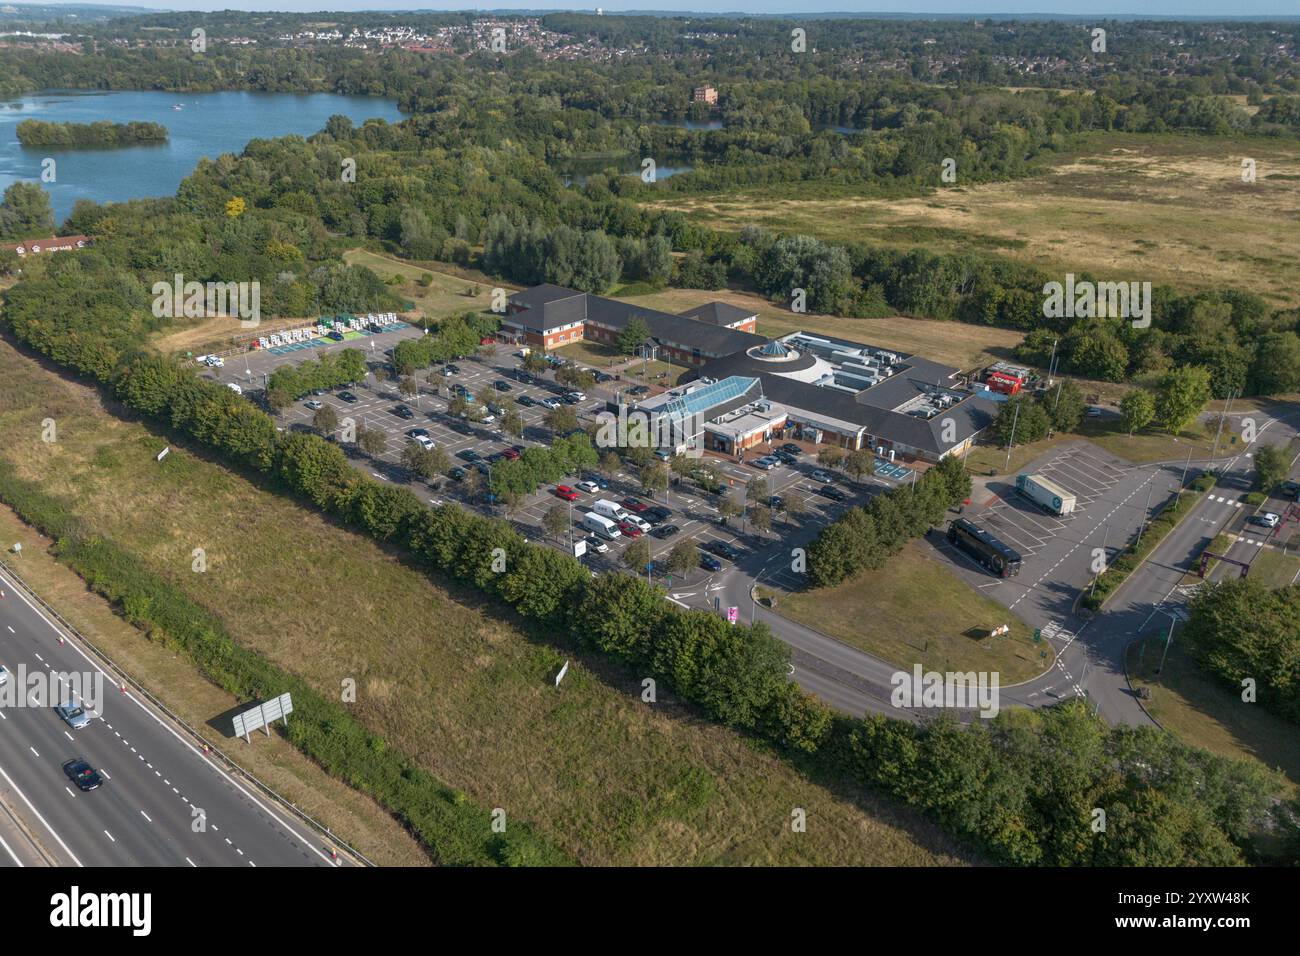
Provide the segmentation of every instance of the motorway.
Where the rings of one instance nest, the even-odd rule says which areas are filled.
[[[206,757],[191,739],[129,690],[124,690],[73,637],[60,629],[8,574],[0,573],[0,663],[8,669],[13,698],[0,707],[0,859],[5,865],[122,866],[336,866],[325,843]],[[88,726],[75,731],[51,709],[60,701],[45,701],[32,683],[51,674],[60,675],[64,695],[75,685],[68,675],[81,674],[82,703],[98,705]],[[63,763],[81,757],[99,771],[104,783],[97,789],[82,793],[64,774]],[[102,679],[102,699],[95,700],[94,678]]]

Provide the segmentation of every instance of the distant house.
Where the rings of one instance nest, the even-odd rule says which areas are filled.
[[[693,91],[693,102],[701,103],[705,103],[712,106],[717,104],[718,98],[718,94],[716,89],[708,84],[703,86],[695,87]]]
[[[37,254],[78,249],[84,248],[93,242],[91,237],[84,235],[74,235],[72,236],[51,237],[46,239],[31,239],[18,242],[0,243],[0,249],[16,252],[20,257],[25,257],[28,253]]]

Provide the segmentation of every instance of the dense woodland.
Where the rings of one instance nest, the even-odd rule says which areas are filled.
[[[24,120],[17,125],[16,132],[19,142],[26,146],[38,146],[58,148],[102,148],[167,142],[168,129],[161,124],[136,121],[125,123],[116,123],[104,121],[86,124],[72,123],[53,123],[36,120]]]
[[[521,282],[553,281],[602,292],[619,282],[755,289],[779,302],[806,288],[811,309],[848,315],[901,313],[1026,329],[1025,355],[1036,358],[1058,338],[1065,369],[1115,380],[1194,367],[1195,387],[1275,393],[1300,387],[1298,314],[1276,310],[1245,288],[1210,293],[1157,289],[1153,328],[1139,332],[1120,320],[1057,322],[1041,316],[1042,274],[991,256],[899,252],[750,229],[736,235],[700,229],[678,213],[650,211],[642,203],[663,190],[715,191],[733,184],[828,181],[901,196],[929,188],[942,157],[957,155],[975,179],[1033,175],[1035,159],[1086,130],[1253,132],[1296,135],[1295,66],[1277,51],[1296,48],[1295,26],[1233,25],[1222,41],[1206,38],[1207,24],[1115,25],[1131,45],[1112,60],[1093,63],[1081,24],[1046,22],[1018,32],[997,24],[842,21],[817,40],[819,59],[788,55],[788,22],[546,16],[548,27],[648,51],[622,60],[544,60],[532,52],[454,56],[214,44],[206,55],[145,40],[144,24],[189,28],[193,15],[167,14],[112,24],[75,55],[6,50],[0,58],[0,88],[12,92],[58,85],[97,88],[327,90],[397,96],[412,117],[399,125],[332,118],[317,136],[252,142],[242,153],[203,162],[173,197],[108,206],[80,202],[61,229],[98,237],[86,251],[24,260],[0,318],[23,343],[99,383],[134,411],[199,442],[361,532],[400,548],[432,575],[453,579],[535,623],[560,646],[654,675],[703,716],[739,730],[820,775],[877,790],[918,807],[993,861],[1025,865],[1229,865],[1259,859],[1258,832],[1295,823],[1274,812],[1280,779],[1146,729],[1109,728],[1075,705],[1012,713],[975,727],[839,717],[786,679],[787,650],[762,627],[729,626],[713,614],[678,609],[638,576],[591,576],[573,557],[527,542],[507,524],[450,505],[431,509],[407,490],[371,480],[319,435],[277,432],[274,419],[245,399],[148,350],[149,337],[172,322],[151,313],[151,284],[179,272],[196,281],[260,281],[266,316],[386,310],[402,307],[373,272],[341,263],[340,252],[365,240],[416,260],[445,258]],[[437,858],[441,831],[432,783],[377,742],[350,726],[357,753],[340,749],[329,734],[338,710],[305,694],[295,742],[403,818]],[[969,491],[969,478],[957,464],[933,470],[916,493],[878,497],[819,545],[827,583],[884,560]],[[66,543],[101,590],[221,669],[222,681],[251,697],[278,690],[282,678],[234,657],[219,628],[186,626],[188,610],[149,602],[153,586],[99,543],[69,533]],[[688,156],[700,168],[658,184],[602,173],[569,187],[555,166],[566,158],[611,153]],[[689,113],[689,87],[703,77],[724,85],[725,130],[689,131],[653,123]],[[1073,65],[1034,82],[1090,92],[1009,94],[1005,61],[1047,49]],[[0,230],[29,235],[51,219],[38,187],[19,183],[0,204]],[[6,495],[27,503],[25,515],[56,535],[75,526],[36,490],[0,474]],[[204,20],[220,34],[272,36],[303,20],[228,13]],[[580,432],[556,443],[541,471],[563,473],[591,457]],[[1199,38],[1207,56],[1161,75],[1171,36]],[[497,862],[537,862],[547,855],[532,844],[497,854]],[[1221,97],[1236,91],[1265,102],[1253,119]],[[1099,838],[1088,827],[1093,806],[1107,806],[1111,827]],[[510,574],[490,572],[492,549],[506,549]],[[277,390],[293,396],[307,383],[285,376]],[[812,128],[828,122],[864,130],[850,135]],[[0,256],[0,269],[18,274],[16,258]],[[904,65],[884,76],[886,53]],[[1224,674],[1239,666],[1224,650]]]

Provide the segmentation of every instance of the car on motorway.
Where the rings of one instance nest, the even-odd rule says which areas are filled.
[[[714,539],[703,545],[704,549],[714,554],[732,561],[736,561],[740,556],[740,551],[728,542],[718,539]]]
[[[77,730],[84,728],[90,723],[90,716],[83,707],[72,701],[65,701],[54,708],[56,712],[72,729]]]
[[[359,400],[356,395],[349,391],[342,391],[338,396],[340,400],[350,404],[355,403]]]
[[[723,567],[722,563],[715,557],[709,554],[701,552],[699,563],[701,567],[710,571],[721,571]]]
[[[650,531],[651,536],[661,539],[666,539],[680,532],[680,527],[673,524],[659,524]]]
[[[83,792],[88,792],[98,788],[103,784],[100,776],[89,763],[82,758],[75,758],[65,762],[61,767],[70,780]]]
[[[591,536],[584,539],[588,550],[603,554],[608,552],[609,548],[607,544],[594,536]]]
[[[426,450],[432,450],[436,447],[434,441],[427,435],[422,435],[412,436],[412,440]]]
[[[797,456],[802,453],[802,449],[797,445],[793,443],[786,443],[781,446],[779,450],[788,454]]]
[[[638,513],[645,512],[650,506],[646,503],[632,496],[624,497],[620,502],[620,505],[629,512]]]
[[[560,498],[567,501],[574,501],[579,497],[577,492],[569,486],[565,485],[558,485],[554,490],[555,495]]]
[[[409,420],[415,417],[414,411],[404,404],[391,408],[391,413],[405,420]]]
[[[817,489],[818,493],[832,500],[839,502],[844,501],[847,497],[843,491],[830,484],[825,484]]]
[[[10,673],[4,665],[0,665],[0,686],[6,684],[10,678]]]
[[[467,474],[466,470],[461,467],[457,466],[450,469],[447,474],[450,479],[458,482],[463,480]]]
[[[641,536],[643,532],[640,527],[629,519],[617,522],[620,531],[629,538],[633,538]]]
[[[815,481],[827,484],[831,484],[835,482],[835,477],[829,473],[820,469],[812,471],[811,478]]]
[[[513,390],[513,385],[509,382],[503,379],[494,380],[493,387],[500,392],[508,392]]]
[[[321,402],[311,398],[304,403],[305,407],[312,410],[320,410],[323,406]]]
[[[640,514],[652,524],[659,524],[665,521],[672,516],[672,511],[666,507],[657,505],[648,507]]]
[[[460,451],[456,453],[456,457],[468,462],[475,462],[482,458],[481,454],[476,449],[468,448]]]
[[[1281,519],[1278,514],[1271,512],[1263,512],[1259,514],[1250,516],[1247,520],[1250,524],[1261,527],[1268,528],[1274,528],[1279,524]]]
[[[588,480],[583,480],[578,482],[576,486],[579,490],[590,493],[594,493],[600,490],[599,486],[594,481]]]

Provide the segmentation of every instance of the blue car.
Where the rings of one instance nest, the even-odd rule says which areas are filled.
[[[722,565],[718,559],[710,555],[701,553],[700,558],[700,566],[710,571],[722,571]]]

